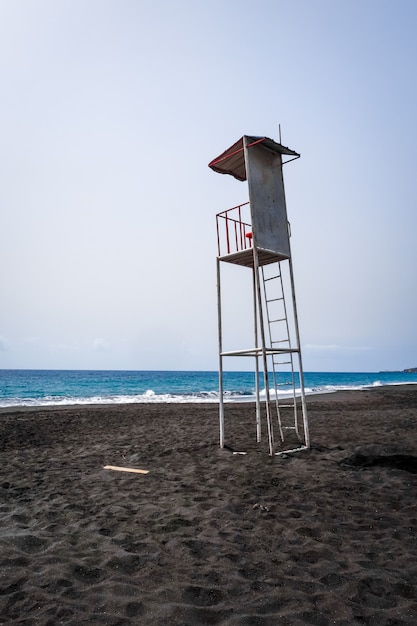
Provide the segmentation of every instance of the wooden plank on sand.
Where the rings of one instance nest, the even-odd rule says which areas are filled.
[[[147,470],[130,468],[115,466],[110,465],[106,465],[103,469],[107,469],[116,471],[129,472],[133,473],[146,474],[150,472]]]

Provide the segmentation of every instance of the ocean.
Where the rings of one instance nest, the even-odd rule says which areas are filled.
[[[53,370],[4,370],[0,371],[0,407],[28,406],[67,405],[80,404],[145,403],[218,402],[218,375],[216,371],[123,371]],[[417,383],[417,373],[393,372],[363,373],[305,372],[305,389],[307,394],[330,392],[349,389],[359,390],[371,387],[396,384]],[[251,401],[255,399],[255,380],[253,372],[225,372],[224,377],[226,402]]]

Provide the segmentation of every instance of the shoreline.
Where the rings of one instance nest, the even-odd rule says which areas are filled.
[[[417,460],[417,385],[391,386],[314,395],[307,398],[312,448],[286,457],[268,457],[266,436],[256,445],[254,404],[228,403],[225,417],[226,439],[246,446],[248,455],[237,456],[218,448],[218,405],[214,403],[93,405],[26,407],[0,410],[0,623],[44,626],[91,623],[109,626],[222,624],[231,626],[282,624],[288,626],[414,625],[417,621]],[[105,470],[107,464],[150,471],[145,475]]]
[[[172,405],[176,407],[182,406],[197,405],[218,406],[218,400],[208,401],[204,400],[192,401],[181,401],[176,402],[172,401],[140,402],[108,402],[92,403],[55,404],[23,405],[19,404],[7,406],[0,406],[0,415],[4,413],[21,411],[26,412],[41,410],[50,410],[54,411],[67,409],[71,410],[79,408],[95,408],[102,407],[106,409],[113,407],[121,407],[126,406],[130,407],[151,406],[168,406]],[[345,398],[345,394],[353,394],[366,392],[371,393],[386,389],[395,388],[402,388],[417,389],[417,383],[395,383],[387,385],[371,386],[358,389],[342,389],[334,391],[320,391],[316,393],[306,393],[306,400],[308,404],[314,401],[326,401],[328,398],[336,396],[335,400],[339,401],[339,398]],[[237,400],[225,400],[225,405],[246,405],[250,406],[256,404],[254,400],[235,399]],[[262,399],[260,403],[264,404],[266,400]],[[281,401],[285,401],[284,397]]]

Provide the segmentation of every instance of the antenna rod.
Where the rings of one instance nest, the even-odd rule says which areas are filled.
[[[281,137],[281,124],[279,124],[279,143],[282,144]]]

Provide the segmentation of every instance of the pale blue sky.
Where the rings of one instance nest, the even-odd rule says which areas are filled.
[[[286,168],[286,189],[305,370],[327,371],[399,369],[417,365],[417,315],[416,188],[417,136],[416,38],[417,4],[414,0],[256,0],[176,0],[0,0],[0,209],[0,368],[217,369],[215,261],[216,251],[215,213],[247,200],[246,184],[211,172],[208,162],[244,134],[277,137],[281,123],[283,143],[301,153],[301,158]],[[248,300],[243,288],[235,292],[243,310]]]

